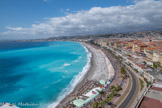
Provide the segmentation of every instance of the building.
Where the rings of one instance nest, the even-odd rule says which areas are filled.
[[[142,43],[136,45],[137,49],[138,54],[139,53],[144,52],[144,49],[148,47],[148,45],[144,44],[140,44]]]
[[[117,49],[121,49],[122,47],[122,42],[120,41],[114,41],[114,46],[113,47]]]
[[[143,43],[141,42],[143,41],[135,40],[132,42],[132,52],[138,52],[138,48],[139,50],[138,45],[139,44]]]
[[[101,44],[99,44],[103,47],[107,47],[108,43],[109,42],[105,40],[101,40]]]
[[[147,58],[149,58],[150,61],[155,62],[159,62],[162,67],[162,48],[161,50],[162,47],[148,47],[150,48],[145,48],[144,53],[146,54]]]

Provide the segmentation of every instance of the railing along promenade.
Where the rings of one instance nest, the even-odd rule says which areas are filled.
[[[137,101],[135,103],[134,108],[138,108],[140,105],[144,97],[147,93],[151,87],[152,85],[151,83],[148,88],[147,87],[143,94],[139,97],[139,101],[137,97]]]
[[[144,70],[143,72],[145,76],[145,78],[147,78],[147,80],[151,81],[151,85],[150,83],[149,87],[147,87],[145,91],[140,95],[137,97],[133,105],[131,106],[134,108],[138,108],[143,99],[143,98],[151,87],[154,80],[154,77],[148,73],[147,74]],[[129,60],[121,54],[113,49],[107,46],[106,48],[109,49],[114,52],[118,55],[122,57],[123,59],[127,60],[134,65],[136,65],[131,61]],[[148,77],[146,77],[146,76],[147,76]]]

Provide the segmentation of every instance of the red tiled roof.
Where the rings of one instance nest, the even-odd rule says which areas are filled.
[[[160,50],[158,51],[162,52],[162,50]]]
[[[139,44],[137,45],[143,47],[141,46],[146,47],[149,45],[143,44]]]
[[[152,87],[153,90],[162,91],[162,88],[154,87]]]
[[[131,49],[133,47],[129,46],[131,47],[127,47],[126,49]]]
[[[154,42],[148,42],[148,44],[153,45],[154,45]]]
[[[114,43],[121,43],[121,41],[114,41]]]
[[[145,65],[142,64],[138,66],[141,67],[143,69],[147,69],[147,67]]]
[[[142,43],[142,41],[137,40],[133,40],[134,45],[135,44]]]
[[[145,49],[150,50],[152,51],[160,49],[160,47],[149,47]]]
[[[162,106],[162,102],[158,101],[160,100],[151,99],[153,98],[144,97],[143,101],[142,102],[139,107],[140,108],[161,108]]]

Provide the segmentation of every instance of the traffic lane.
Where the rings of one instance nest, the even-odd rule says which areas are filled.
[[[137,84],[136,79],[133,73],[131,72],[124,66],[127,71],[128,72],[129,72],[132,78],[132,87],[130,92],[126,98],[123,102],[119,107],[120,108],[126,108],[129,104],[131,101],[132,100],[137,88],[136,89]]]

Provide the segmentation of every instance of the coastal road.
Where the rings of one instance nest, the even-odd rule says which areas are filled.
[[[133,99],[135,98],[136,92],[138,88],[137,87],[137,80],[138,80],[132,72],[132,71],[127,68],[127,66],[124,66],[127,71],[128,72],[129,72],[132,78],[132,87],[128,95],[125,99],[121,104],[119,107],[120,108],[128,108],[129,105],[132,104]]]

